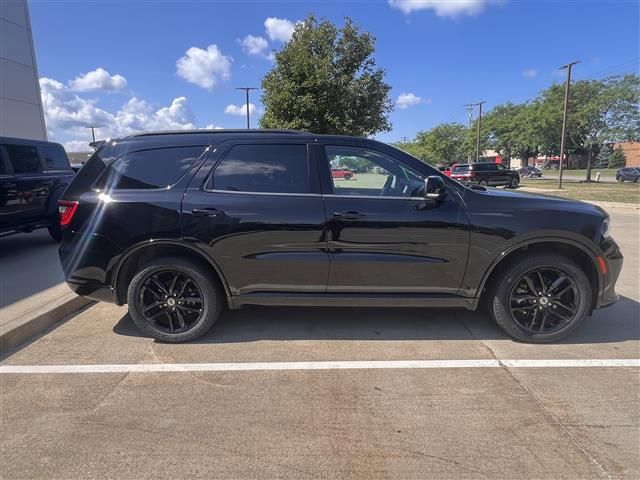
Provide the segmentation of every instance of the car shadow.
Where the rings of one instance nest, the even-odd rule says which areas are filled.
[[[226,311],[206,335],[191,343],[214,344],[252,342],[266,340],[383,340],[491,340],[508,338],[496,325],[486,312],[444,309],[392,308],[349,308],[247,307],[239,310]],[[587,318],[575,333],[556,344],[614,343],[640,339],[640,303],[627,297],[621,297],[620,301],[608,308],[595,311],[593,316]],[[118,335],[144,337],[127,313],[118,322],[112,330]]]
[[[45,228],[31,233],[18,234],[0,238],[0,264],[2,273],[0,277],[0,308],[7,306],[54,286],[64,281],[64,277],[58,257],[58,244],[49,235]]]

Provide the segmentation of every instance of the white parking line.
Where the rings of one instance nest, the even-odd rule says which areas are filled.
[[[510,368],[543,368],[608,367],[640,367],[640,359],[517,359],[505,360],[482,359],[478,360],[435,360],[377,361],[325,361],[301,362],[220,363],[122,364],[78,365],[0,365],[0,374],[61,374],[84,373],[131,373],[196,372],[259,371],[307,370],[387,369],[437,369],[460,368],[499,368],[503,366]]]

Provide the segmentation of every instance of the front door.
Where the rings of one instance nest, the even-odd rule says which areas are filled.
[[[469,240],[468,219],[461,199],[452,184],[443,201],[426,200],[423,196],[426,175],[439,175],[437,171],[394,149],[384,150],[363,145],[346,144],[327,144],[320,148],[320,169],[323,176],[324,201],[327,214],[327,245],[331,262],[328,286],[328,293],[347,293],[454,294],[458,291],[466,266]],[[330,176],[330,167],[349,169],[355,175],[348,180]]]
[[[271,143],[243,141],[220,145],[194,178],[187,190],[182,205],[184,238],[203,248],[218,265],[230,288],[232,295],[266,294],[275,292],[306,293],[325,293],[329,266],[323,230],[326,219],[321,196],[315,155],[309,156],[310,147],[304,142]]]

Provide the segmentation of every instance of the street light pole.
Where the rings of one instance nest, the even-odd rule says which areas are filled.
[[[252,87],[238,87],[235,89],[240,90],[244,90],[246,94],[246,115],[247,129],[250,129],[250,123],[249,92],[252,90],[258,90],[258,88]]]
[[[96,141],[95,136],[95,126],[88,126],[90,127],[86,127],[91,129],[92,137],[92,142],[94,142]]]
[[[561,139],[559,170],[558,188],[562,190],[563,170],[565,147],[566,128],[568,111],[568,103],[570,91],[570,84],[572,67],[581,61],[575,61],[561,67],[561,69],[567,69],[567,74],[565,86],[565,93],[563,111],[563,117]]]
[[[478,163],[480,159],[480,136],[482,116],[482,105],[487,102],[483,101],[482,101],[475,104],[479,106],[479,113],[477,126],[476,143],[476,163]]]
[[[473,108],[475,104],[469,103],[471,104],[466,104],[462,106],[466,107],[466,108],[468,116],[468,129],[471,130],[472,124],[472,122]],[[469,164],[470,162],[471,164],[471,153],[469,150],[467,159]]]

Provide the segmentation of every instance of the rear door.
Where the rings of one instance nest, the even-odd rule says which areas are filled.
[[[11,195],[11,206],[5,221],[13,225],[43,221],[45,217],[46,202],[52,185],[52,179],[42,175],[43,166],[36,147],[32,145],[4,144],[3,148],[13,169],[13,179],[14,191]]]
[[[324,235],[325,214],[319,186],[315,150],[303,140],[279,141],[262,141],[225,142],[219,146],[191,182],[186,192],[182,205],[183,238],[206,251],[222,271],[233,295],[267,294],[276,292],[295,293],[325,293],[329,266]]]

